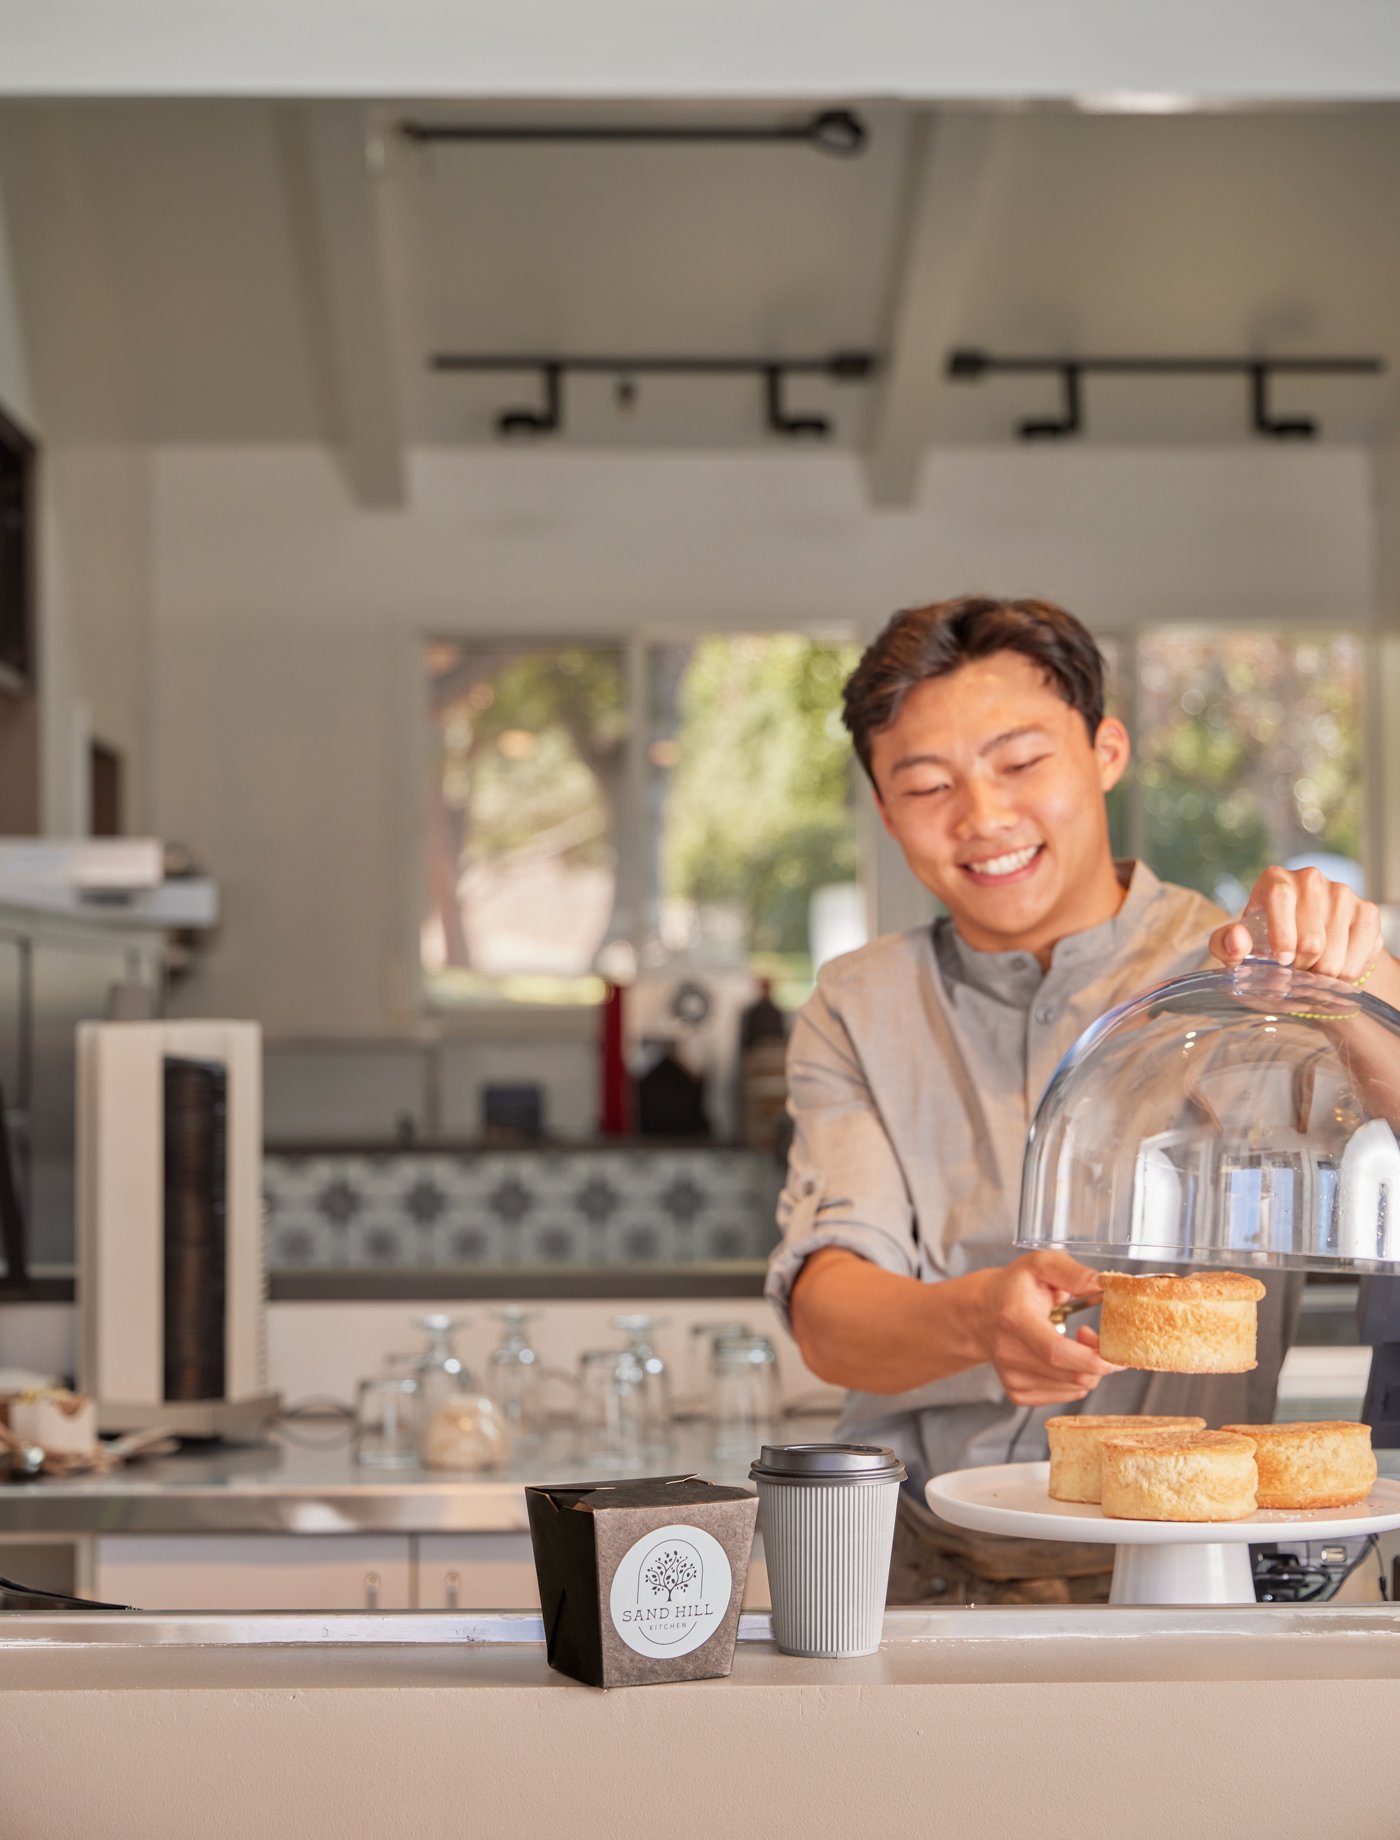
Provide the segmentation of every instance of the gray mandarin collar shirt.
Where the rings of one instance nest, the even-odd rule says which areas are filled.
[[[786,1323],[792,1286],[806,1258],[823,1247],[844,1247],[896,1274],[933,1282],[1013,1259],[1024,1144],[1032,1115],[1057,1065],[1084,1029],[1111,1008],[1151,985],[1202,967],[1209,933],[1228,917],[1200,894],[1159,881],[1143,863],[1121,863],[1124,903],[1112,919],[1058,942],[1046,972],[1030,952],[982,953],[967,945],[948,920],[883,938],[827,964],[794,1026],[788,1052],[789,1107],[796,1129],[777,1216],[783,1239],[771,1258],[766,1292]],[[989,1363],[907,1394],[849,1394],[839,1435],[894,1446],[917,1485],[943,1470],[1047,1455],[1043,1420],[1066,1407],[1013,1407]],[[1128,1371],[1101,1382],[1083,1408],[1093,1412],[1199,1413],[1210,1422],[1268,1422],[1298,1286],[1273,1281],[1260,1314],[1259,1366],[1251,1376],[1157,1376]]]

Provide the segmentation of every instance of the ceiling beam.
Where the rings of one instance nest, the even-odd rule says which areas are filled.
[[[359,502],[371,507],[401,507],[405,498],[402,413],[396,379],[382,213],[382,174],[371,168],[369,112],[357,103],[310,104],[303,112],[303,140],[314,257],[312,335],[322,346],[330,416],[344,473]]]
[[[942,384],[947,352],[959,335],[969,334],[961,315],[977,235],[984,217],[989,175],[1006,123],[990,113],[947,113],[916,118],[911,133],[902,234],[880,348],[885,354],[864,458],[868,496],[875,506],[902,507],[912,502],[921,460],[930,439],[935,401]]]

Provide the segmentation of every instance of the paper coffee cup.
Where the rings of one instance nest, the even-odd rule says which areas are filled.
[[[890,1449],[853,1444],[764,1446],[749,1475],[757,1483],[760,1522],[771,1592],[773,1637],[782,1652],[810,1657],[843,1658],[874,1653],[880,1646],[899,1486],[907,1471]]]

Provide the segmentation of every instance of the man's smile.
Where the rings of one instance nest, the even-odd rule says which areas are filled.
[[[958,866],[975,884],[984,886],[1001,885],[1026,879],[1033,873],[1044,850],[1044,844],[1033,844],[1014,851],[962,863]]]

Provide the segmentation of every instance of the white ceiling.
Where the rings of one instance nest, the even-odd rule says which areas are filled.
[[[304,104],[185,101],[9,104],[0,109],[0,190],[9,220],[28,333],[43,367],[46,424],[54,434],[112,433],[112,394],[92,389],[94,340],[123,367],[126,432],[156,443],[333,440],[350,425],[411,444],[488,442],[496,412],[537,398],[532,377],[433,376],[425,360],[436,349],[811,357],[861,347],[929,373],[919,439],[947,443],[1011,441],[1019,417],[1054,410],[1054,383],[1029,377],[932,386],[951,343],[1026,353],[1379,354],[1393,367],[1387,380],[1289,381],[1276,390],[1279,411],[1317,413],[1330,440],[1368,439],[1396,400],[1400,358],[1400,107],[1147,117],[1029,108],[999,117],[979,165],[976,206],[947,234],[949,198],[928,206],[943,144],[900,106],[861,108],[872,134],[864,157],[839,161],[800,147],[415,146],[396,131],[402,119],[526,120],[521,107],[375,107],[339,118],[339,155]],[[566,440],[583,445],[744,447],[768,441],[755,382],[642,378],[633,412],[620,414],[609,378],[568,384]],[[1088,440],[1118,442],[1247,441],[1243,384],[1129,379],[1088,383]],[[790,387],[793,408],[832,415],[841,442],[878,440],[879,390],[803,379]],[[756,106],[574,110],[576,120],[798,120],[807,111]]]

